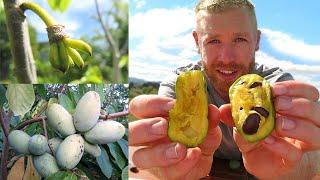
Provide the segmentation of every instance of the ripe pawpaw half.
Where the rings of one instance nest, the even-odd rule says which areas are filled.
[[[177,79],[175,88],[176,94],[176,101],[174,106],[169,112],[169,118],[168,135],[171,140],[175,142],[179,142],[189,147],[195,147],[199,145],[203,141],[207,134],[208,128],[208,100],[206,86],[206,81],[201,70],[193,70],[180,74]]]
[[[249,142],[255,142],[263,139],[271,133],[274,128],[275,124],[275,113],[274,106],[272,98],[272,93],[270,85],[267,80],[260,76],[256,74],[248,74],[240,77],[233,83],[229,90],[229,95],[231,106],[232,116],[236,127],[238,132]]]

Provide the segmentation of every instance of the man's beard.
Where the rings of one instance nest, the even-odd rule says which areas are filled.
[[[218,93],[225,101],[229,102],[229,97],[228,95],[229,89],[232,84],[236,79],[245,74],[251,73],[255,65],[255,60],[254,57],[248,67],[245,66],[241,64],[223,64],[221,63],[211,64],[210,68],[203,60],[202,63],[206,73],[210,80],[214,88]],[[218,69],[222,69],[226,70],[235,71],[239,72],[239,73],[235,79],[231,81],[228,81],[224,79],[221,79],[221,77],[218,77],[217,71]]]

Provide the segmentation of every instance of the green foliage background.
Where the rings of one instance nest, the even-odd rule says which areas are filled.
[[[113,68],[119,68],[121,72],[121,79],[119,83],[128,83],[128,0],[111,0],[111,8],[109,11],[103,13],[103,16],[108,18],[108,21],[112,21],[113,25],[109,26],[111,34],[118,43],[119,48],[123,50],[124,54],[121,56],[119,64],[113,64],[112,59],[114,55],[109,45],[105,42],[104,35],[99,32],[103,31],[98,23],[97,28],[97,32],[93,32],[90,36],[86,35],[80,38],[90,44],[93,50],[93,56],[91,57],[85,54],[81,54],[85,62],[85,69],[73,68],[64,74],[62,72],[53,68],[48,60],[49,46],[48,42],[39,42],[37,39],[37,33],[34,28],[29,25],[29,31],[32,49],[36,65],[37,71],[38,83],[79,83],[83,84],[90,83],[106,83],[115,82],[113,74]],[[10,44],[7,33],[5,16],[1,0],[0,5],[0,56],[1,60],[0,69],[0,81],[3,83],[15,83],[18,81],[15,78],[13,70],[13,62],[10,50]],[[73,7],[68,7],[70,0],[51,0],[47,2],[52,5],[52,8],[60,12]],[[92,12],[92,14],[88,14],[88,16],[96,16],[95,12]],[[55,7],[56,3],[59,6]]]

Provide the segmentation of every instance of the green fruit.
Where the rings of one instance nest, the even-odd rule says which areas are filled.
[[[80,134],[73,134],[64,139],[62,143],[59,146],[56,153],[56,157],[58,165],[62,168],[67,169],[73,169],[80,161],[84,151],[84,141]]]
[[[43,177],[47,177],[59,171],[59,167],[58,166],[55,158],[51,155],[47,153],[45,153],[40,156],[33,156],[33,164],[38,173]]]
[[[125,132],[125,127],[120,123],[116,121],[108,120],[106,121],[101,121],[97,123],[94,127],[84,134],[85,139],[89,142],[93,144],[105,144],[117,141],[121,139],[124,136]]]
[[[30,154],[28,146],[28,143],[31,137],[26,133],[24,131],[18,130],[14,130],[9,133],[8,140],[11,147],[17,152],[23,154]]]
[[[255,142],[263,139],[271,133],[274,128],[275,124],[275,113],[273,104],[270,84],[262,77],[258,75],[254,74],[247,74],[237,79],[232,85],[229,90],[229,95],[232,111],[232,116],[236,127],[238,131],[248,142]]]
[[[52,138],[48,140],[48,144],[46,152],[50,154],[54,153],[52,154],[55,155],[55,152],[56,154],[58,148],[62,141],[63,140],[57,137],[54,138]],[[52,149],[52,153],[51,151]]]
[[[101,106],[100,103],[100,98],[99,94],[94,91],[89,91],[83,95],[79,101],[76,107],[74,115],[73,114],[74,120],[74,124],[76,129],[81,132],[85,132],[91,129],[97,122],[99,118]]]
[[[91,144],[84,140],[84,151],[90,154],[95,157],[96,157],[100,156],[101,152],[101,150],[98,144]]]
[[[31,154],[36,155],[41,155],[45,153],[48,147],[48,142],[46,137],[42,135],[34,135],[30,138],[28,147]]]
[[[208,128],[208,103],[206,87],[206,81],[201,71],[197,70],[181,73],[177,78],[176,85],[176,102],[173,108],[169,112],[169,119],[168,134],[169,138],[173,141],[182,143],[188,147],[195,147],[202,143],[205,138],[207,134]]]
[[[46,113],[48,120],[48,124],[59,134],[64,137],[68,136],[72,134],[75,134],[76,131],[74,126],[72,117],[68,111],[62,106],[58,104],[54,103],[53,103],[47,108]]]

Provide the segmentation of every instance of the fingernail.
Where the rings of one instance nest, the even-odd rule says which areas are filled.
[[[268,137],[264,139],[264,142],[268,144],[273,144],[275,142],[275,138],[271,136],[268,136]]]
[[[295,122],[284,117],[281,117],[282,121],[281,128],[284,130],[291,130],[295,128],[296,124]]]
[[[283,94],[287,93],[287,87],[283,85],[275,85],[273,89],[273,90],[274,95],[285,95]]]
[[[169,146],[169,147],[165,152],[165,156],[169,159],[174,159],[178,158],[178,154],[177,149],[178,145],[179,144],[175,143]]]
[[[162,135],[166,134],[164,126],[164,124],[163,120],[161,120],[151,126],[151,133],[157,135]]]
[[[172,109],[174,105],[174,101],[169,101],[168,103],[163,106],[163,110],[166,111],[168,111]]]
[[[278,97],[278,100],[276,106],[277,110],[287,110],[291,108],[292,104],[292,99],[290,97],[282,96],[283,97]]]

